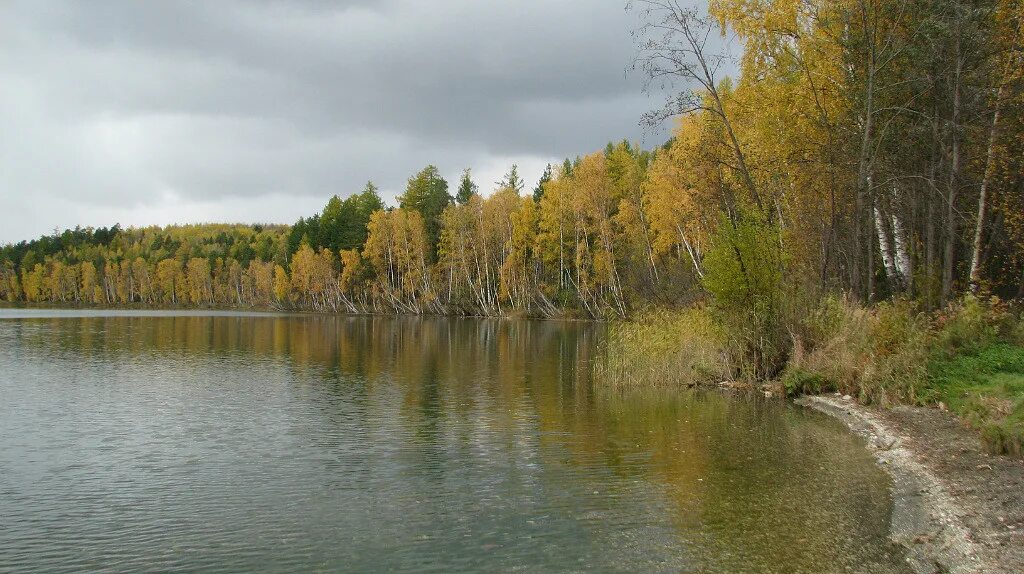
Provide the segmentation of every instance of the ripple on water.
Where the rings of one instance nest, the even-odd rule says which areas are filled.
[[[594,388],[587,374],[601,331],[591,326],[545,322],[283,316],[58,313],[56,317],[0,315],[0,549],[0,570],[61,572],[188,571],[346,571],[903,572],[901,561],[885,540],[890,508],[886,479],[856,439],[832,421],[777,403],[711,393],[657,393],[611,396]]]

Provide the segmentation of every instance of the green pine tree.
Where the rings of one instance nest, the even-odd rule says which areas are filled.
[[[420,212],[423,218],[431,248],[437,244],[440,234],[440,216],[444,209],[452,203],[453,199],[448,192],[448,182],[440,176],[437,166],[429,165],[408,180],[406,192],[398,198],[400,208],[405,209],[411,209]]]
[[[478,193],[478,188],[471,178],[471,170],[467,167],[463,172],[461,177],[460,184],[456,193],[455,200],[458,204],[463,205],[467,204],[472,195]]]
[[[539,202],[543,196],[544,192],[544,185],[552,180],[552,167],[550,163],[545,166],[546,167],[533,191],[533,197],[536,202]]]
[[[513,164],[510,169],[505,175],[502,180],[496,183],[500,189],[503,188],[510,188],[515,189],[517,193],[522,191],[524,187],[524,183],[518,173],[518,168],[517,164]]]

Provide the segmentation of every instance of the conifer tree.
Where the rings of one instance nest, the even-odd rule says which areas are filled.
[[[433,260],[434,252],[440,233],[440,217],[443,210],[454,201],[448,192],[448,183],[440,174],[436,166],[430,164],[408,180],[406,192],[398,198],[400,208],[417,211],[421,215],[427,235],[429,257]]]
[[[499,189],[507,188],[515,189],[517,193],[521,192],[524,187],[524,183],[518,173],[518,165],[513,163],[508,172],[504,176],[502,180],[496,183]]]
[[[471,178],[471,172],[470,168],[466,168],[463,172],[460,180],[460,184],[455,197],[455,201],[460,205],[465,205],[474,194],[478,193],[478,188]]]
[[[535,202],[539,202],[543,196],[544,192],[544,185],[552,179],[552,167],[550,163],[546,165],[546,166],[536,186],[533,191],[533,198]]]

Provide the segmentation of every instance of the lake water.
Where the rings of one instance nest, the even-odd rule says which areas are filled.
[[[891,507],[887,480],[859,441],[833,420],[778,401],[711,392],[609,393],[589,379],[603,327],[555,322],[191,313],[77,312],[0,310],[0,571],[195,572],[397,571],[408,572],[903,572],[902,559],[886,540]]]

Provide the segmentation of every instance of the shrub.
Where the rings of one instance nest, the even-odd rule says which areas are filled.
[[[1010,329],[1007,338],[1008,341],[1019,346],[1024,346],[1024,320],[1017,318],[1015,325]]]
[[[825,380],[820,373],[806,371],[800,368],[787,368],[782,377],[781,381],[784,389],[787,395],[792,396],[802,394],[817,394],[831,390],[835,387],[830,382]]]
[[[981,430],[982,436],[991,451],[997,454],[1005,454],[1021,457],[1024,446],[1024,428],[1018,423],[1015,427],[1011,427],[1001,424],[987,424]]]
[[[752,380],[761,380],[775,376],[784,365],[789,351],[789,342],[784,325],[783,303],[784,299],[782,275],[783,261],[778,228],[757,215],[746,214],[734,222],[723,216],[704,260],[703,285],[713,299],[713,311],[730,339],[729,349],[734,353],[732,360],[742,377]]]
[[[782,378],[784,385],[793,392],[816,392],[831,389],[854,395],[864,402],[888,403],[902,401],[915,401],[925,378],[928,352],[928,323],[912,304],[902,301],[883,304],[872,310],[857,305],[847,298],[828,297],[798,325],[799,334],[794,333],[794,349]]]
[[[984,347],[993,343],[999,338],[1001,324],[1005,321],[1004,312],[998,300],[983,300],[969,294],[959,301],[951,305],[936,318],[936,350],[952,354],[959,352],[973,353]]]

